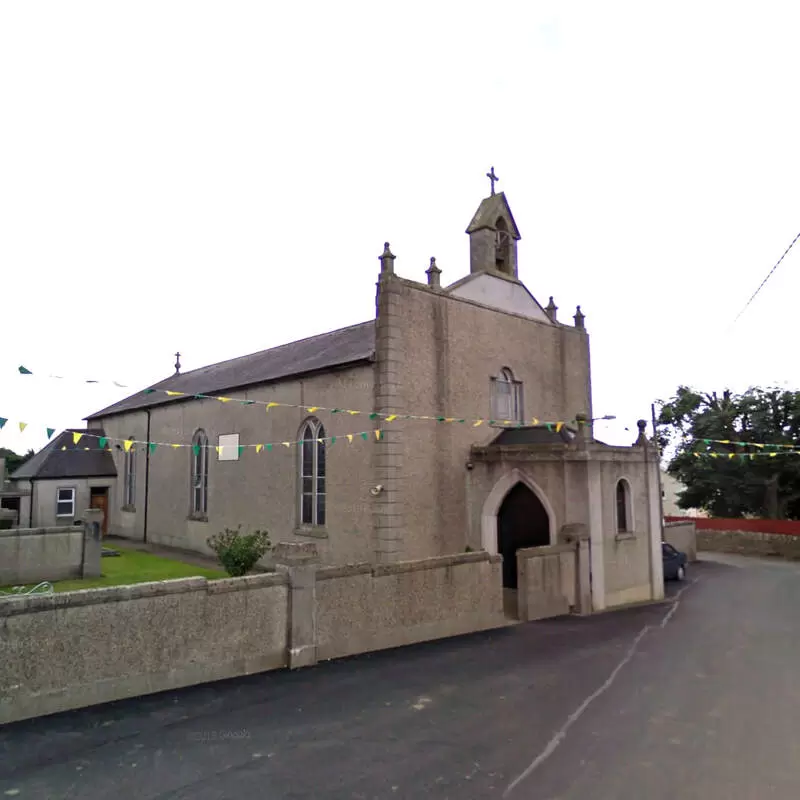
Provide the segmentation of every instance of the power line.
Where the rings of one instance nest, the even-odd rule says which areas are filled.
[[[797,235],[782,255],[750,298],[734,320],[731,326],[733,326],[744,313],[778,267],[800,237],[800,232]]]

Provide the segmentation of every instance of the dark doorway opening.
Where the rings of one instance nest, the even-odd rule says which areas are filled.
[[[101,529],[103,537],[107,536],[108,532],[108,487],[92,487],[90,494],[90,508],[103,511],[103,517]]]
[[[530,547],[546,546],[550,544],[549,518],[546,510],[537,496],[525,484],[517,483],[509,492],[504,499],[497,516],[498,553],[502,556],[503,587],[509,589],[517,589],[517,563],[516,554],[517,550]]]

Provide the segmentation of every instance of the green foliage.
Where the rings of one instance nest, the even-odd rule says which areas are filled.
[[[10,475],[34,455],[34,450],[30,449],[25,455],[20,455],[10,449],[4,448],[0,448],[0,458],[5,458],[7,475]]]
[[[788,519],[800,519],[800,455],[779,452],[775,457],[742,458],[742,453],[766,451],[737,445],[703,444],[704,439],[791,445],[800,446],[800,393],[776,388],[751,388],[739,396],[726,389],[722,394],[700,392],[682,385],[669,401],[659,401],[660,411],[657,422],[659,447],[674,452],[666,470],[686,487],[678,499],[678,507],[703,509],[716,517],[755,516]],[[694,452],[707,453],[710,449],[720,453],[723,458],[695,457]]]
[[[272,547],[267,531],[256,530],[249,534],[241,534],[241,524],[235,530],[227,528],[222,532],[208,538],[207,544],[215,553],[229,576],[234,577],[246,575],[266,553]]]

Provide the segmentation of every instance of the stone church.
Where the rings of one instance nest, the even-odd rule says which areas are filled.
[[[579,306],[570,325],[558,320],[553,297],[545,308],[519,279],[517,249],[520,233],[504,193],[495,191],[492,172],[492,193],[480,204],[466,231],[470,242],[469,273],[447,285],[432,258],[426,284],[400,277],[388,243],[380,257],[375,318],[353,326],[184,373],[180,372],[87,418],[88,429],[116,440],[134,440],[133,448],[112,448],[117,475],[108,500],[108,529],[117,535],[206,552],[206,538],[226,528],[267,529],[273,541],[315,542],[324,564],[403,561],[482,550],[503,556],[503,584],[511,590],[517,586],[516,552],[581,539],[588,564],[584,584],[594,610],[663,596],[658,466],[641,422],[639,439],[632,447],[610,447],[593,438],[589,339]],[[239,445],[286,440],[298,445],[265,451]],[[147,447],[148,442],[191,443],[196,448]],[[349,442],[346,436],[374,428],[382,434]],[[231,403],[196,395],[223,395]],[[331,413],[331,409],[358,410],[362,413]]]

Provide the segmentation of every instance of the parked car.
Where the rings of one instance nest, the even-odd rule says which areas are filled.
[[[685,579],[686,575],[687,555],[666,542],[662,542],[663,567],[665,580],[676,580],[681,581]]]

